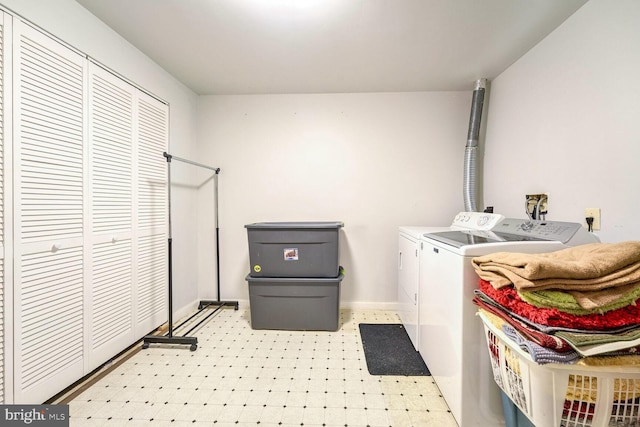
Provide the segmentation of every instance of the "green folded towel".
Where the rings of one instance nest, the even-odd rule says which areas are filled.
[[[561,311],[575,315],[601,314],[627,306],[634,303],[640,298],[640,282],[616,289],[618,295],[612,298],[608,291],[601,291],[599,294],[595,292],[580,292],[551,290],[531,291],[518,291],[518,294],[522,300],[536,307],[543,308],[555,308]]]

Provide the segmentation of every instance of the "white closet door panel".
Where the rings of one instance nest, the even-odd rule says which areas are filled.
[[[138,238],[136,306],[135,304],[136,320],[136,337],[140,337],[148,333],[166,321],[168,317],[167,306],[168,280],[167,247],[166,234],[157,234],[155,235],[143,235]]]
[[[4,391],[5,387],[5,334],[4,332],[5,328],[4,318],[5,312],[4,308],[5,302],[5,282],[4,277],[5,273],[4,262],[4,258],[0,260],[0,405],[5,403],[5,395]]]
[[[24,243],[34,241],[78,237],[83,234],[83,200],[84,122],[84,85],[85,65],[82,57],[20,22],[16,26],[16,36],[14,40],[14,64],[15,116],[17,125],[15,131],[15,149],[19,174],[16,178],[16,214],[19,240]]]
[[[135,280],[135,333],[137,337],[143,336],[167,320],[168,266],[167,235],[168,226],[167,193],[167,162],[162,153],[168,150],[168,125],[169,113],[168,106],[147,95],[138,93],[137,112],[138,121],[136,131],[137,150],[136,187],[136,235],[134,251],[136,261]]]
[[[93,370],[135,341],[133,330],[132,245],[131,239],[118,240],[114,239],[94,245],[92,251],[92,276],[90,336],[89,363],[89,369]]]
[[[6,294],[5,287],[7,283],[10,285],[10,281],[5,280],[5,208],[7,204],[5,201],[5,186],[6,182],[5,177],[5,164],[6,158],[5,154],[6,136],[5,115],[6,113],[5,104],[7,100],[5,96],[5,86],[6,82],[5,73],[5,67],[7,62],[5,59],[5,44],[7,40],[5,36],[5,21],[10,21],[9,17],[0,11],[0,404],[5,404],[5,396],[5,353],[7,347],[5,341],[5,305],[10,303],[6,298]]]
[[[15,336],[20,372],[16,379],[17,383],[16,402],[41,401],[60,391],[61,385],[53,379],[68,376],[79,378],[82,374],[83,354],[81,338],[83,334],[83,315],[82,311],[84,274],[83,267],[83,250],[82,246],[61,249],[56,251],[38,252],[22,255],[16,271],[19,275],[21,284],[19,303],[20,307],[19,329]]]
[[[167,151],[168,139],[168,107],[152,98],[141,94],[138,103],[138,182],[138,210],[137,220],[139,229],[153,229],[155,233],[166,233],[167,215],[167,167],[166,160],[163,156],[163,152]]]
[[[92,62],[89,67],[89,91],[90,200],[92,216],[91,233],[91,276],[89,289],[90,301],[90,317],[87,327],[89,335],[88,344],[89,370],[98,367],[135,341],[133,330],[133,237],[134,181],[134,103],[136,90],[130,85]]]
[[[132,229],[133,193],[133,161],[134,103],[135,89],[112,74],[92,64],[91,68],[90,101],[91,178],[92,191],[93,233],[130,231]]]
[[[14,403],[41,403],[84,375],[84,285],[86,276],[84,240],[85,221],[86,139],[84,106],[86,102],[86,59],[20,21],[16,20],[13,39],[14,157],[14,300]]]
[[[4,246],[5,242],[4,238],[5,198],[5,181],[4,176],[5,152],[4,148],[5,142],[5,95],[4,91],[5,87],[5,58],[4,45],[5,41],[4,32],[4,22],[5,14],[0,11],[0,246],[2,253],[2,258],[4,258]],[[0,381],[0,403],[3,402],[2,397],[2,384]],[[2,302],[2,290],[4,289],[3,285],[0,289],[0,303]],[[3,304],[0,305],[0,322],[2,318],[2,310]],[[2,330],[0,328],[0,344],[2,344]],[[2,365],[0,365],[0,380],[2,373]],[[0,351],[0,356],[1,358],[2,351]],[[3,347],[0,345],[1,350]]]

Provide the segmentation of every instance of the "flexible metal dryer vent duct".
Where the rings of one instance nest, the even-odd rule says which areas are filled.
[[[467,142],[465,150],[464,167],[464,203],[465,211],[470,212],[478,212],[476,197],[478,188],[477,179],[478,172],[477,171],[478,144],[486,84],[487,79],[480,79],[475,82],[473,94]]]

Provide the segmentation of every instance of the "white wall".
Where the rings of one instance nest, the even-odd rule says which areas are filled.
[[[640,240],[640,222],[636,216],[640,209],[638,160],[640,155],[640,4],[637,0],[591,0],[544,40],[492,82],[487,124],[484,170],[484,199],[486,204],[494,205],[497,212],[510,216],[524,217],[524,194],[549,192],[549,220],[584,222],[584,208],[599,207],[602,214],[602,230],[598,233],[602,241]]]
[[[245,277],[249,266],[245,223],[278,220],[343,220],[342,261],[347,270],[342,302],[382,304],[395,301],[396,233],[399,225],[445,225],[462,208],[462,163],[472,92],[436,93],[356,94],[198,97],[72,0],[0,0],[3,4],[171,103],[171,153],[221,167],[220,188],[222,299],[248,299]],[[640,42],[640,5],[636,0],[591,0],[553,33],[491,83],[488,105],[482,202],[509,216],[523,217],[524,194],[533,191],[550,193],[549,219],[582,222],[584,207],[602,208],[602,239],[607,242],[640,238],[640,225],[632,216],[638,208],[636,158],[640,157],[640,129],[636,124],[640,111],[637,95],[640,91],[640,56],[636,53]],[[178,310],[201,298],[215,298],[214,238],[211,182],[194,191],[208,176],[177,164],[173,169],[174,281],[178,289],[174,300]]]
[[[86,54],[94,58],[170,104],[170,141],[172,153],[182,157],[195,156],[195,125],[197,96],[73,0],[0,0],[3,5]],[[190,170],[183,170],[177,168],[173,177],[176,184],[172,195],[174,199],[174,283],[178,290],[174,295],[175,312],[190,307],[198,297],[195,270],[195,254],[197,243],[197,226],[195,203],[197,192],[190,187],[195,183]]]
[[[380,307],[396,301],[397,227],[403,225],[448,225],[455,214],[463,209],[462,186],[463,162],[471,101],[471,82],[469,92],[291,95],[214,96],[201,97],[198,107],[198,135],[200,160],[220,168],[221,299],[248,300],[246,275],[249,271],[248,246],[245,224],[267,221],[339,220],[345,223],[341,238],[341,262],[346,269],[341,298],[342,306],[357,304]],[[201,240],[199,255],[201,292],[203,296],[215,289],[213,238]],[[212,188],[205,186],[201,198],[201,212],[212,212]],[[211,220],[202,216],[199,228],[205,235],[214,236]]]

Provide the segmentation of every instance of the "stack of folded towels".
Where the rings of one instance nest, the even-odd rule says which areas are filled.
[[[582,245],[548,253],[534,254],[500,252],[474,258],[473,265],[480,279],[473,301],[494,324],[499,324],[507,336],[529,353],[536,363],[620,364],[640,365],[640,241],[629,241],[618,243],[597,243]]]

